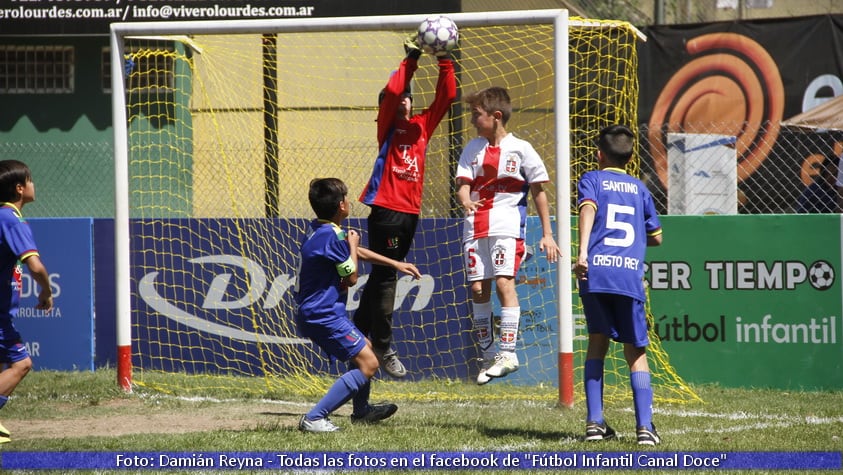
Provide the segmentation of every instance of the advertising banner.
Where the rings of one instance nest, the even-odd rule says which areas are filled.
[[[400,14],[460,11],[460,2],[456,0],[435,0],[419,3],[390,0],[369,0],[365,2],[351,2],[343,0],[111,0],[60,2],[50,1],[0,0],[0,36],[4,35],[109,34],[109,23],[128,22],[191,21],[204,20],[258,20]]]
[[[665,234],[663,246],[648,248],[648,279],[656,330],[678,374],[689,382],[721,384],[728,387],[766,387],[786,389],[838,389],[843,387],[843,320],[841,316],[841,288],[839,279],[841,266],[841,217],[837,215],[768,215],[749,218],[736,216],[666,216],[661,219]]]
[[[840,285],[841,259],[841,216],[833,215],[699,216],[661,216],[665,237],[663,246],[648,248],[646,274],[655,330],[677,374],[689,383],[714,383],[729,387],[764,387],[782,389],[843,389],[843,290]],[[548,269],[545,259],[528,259],[519,273],[518,291],[522,312],[519,358],[523,367],[506,378],[514,384],[557,384],[556,359],[558,331],[555,289],[555,265]],[[582,315],[574,314],[575,351],[584,351],[587,333]],[[528,221],[528,234],[541,232],[538,221]],[[552,281],[550,286],[537,285],[537,274]],[[574,289],[574,313],[580,300]],[[583,364],[579,353],[574,364]]]
[[[666,196],[668,186],[667,135],[672,132],[720,134],[736,137],[736,162],[740,213],[791,213],[794,199],[806,187],[805,171],[818,156],[841,153],[841,134],[805,133],[781,125],[787,119],[810,110],[843,93],[843,15],[829,15],[796,18],[670,26],[662,25],[643,28],[648,41],[639,43],[639,114],[642,154],[647,181],[655,196]]]
[[[132,277],[139,290],[133,294],[132,308],[137,310],[133,339],[135,363],[145,368],[199,372],[218,372],[236,360],[239,371],[257,375],[266,372],[260,351],[270,351],[281,364],[302,366],[301,353],[312,355],[306,366],[316,371],[337,370],[320,352],[285,352],[285,345],[311,345],[310,341],[296,336],[263,334],[267,330],[258,323],[269,318],[287,318],[286,328],[294,328],[294,304],[292,290],[295,278],[298,246],[305,236],[306,221],[301,219],[175,219],[132,222]],[[419,282],[399,275],[394,320],[394,345],[411,372],[407,379],[430,377],[465,378],[477,356],[469,329],[471,325],[460,241],[461,229],[453,219],[428,219],[423,221],[407,260],[416,264],[423,276]],[[168,240],[167,266],[144,265],[144,254],[151,248],[161,249],[160,243],[145,242],[141,236],[157,240],[171,231],[180,233],[181,239]],[[361,289],[368,277],[365,264],[356,287],[349,289],[348,311],[351,315],[358,308]],[[233,295],[226,282],[249,281],[249,295]],[[343,225],[355,229],[365,229],[365,219],[352,219]],[[273,244],[255,246],[258,237]]]
[[[646,276],[654,319],[654,329],[676,372],[689,383],[716,383],[728,387],[765,387],[787,389],[838,389],[843,387],[843,296],[839,279],[841,264],[841,216],[833,215],[699,216],[661,216],[665,237],[663,246],[648,248]],[[184,236],[214,235],[220,239],[212,243],[198,239],[173,240],[181,248],[168,262],[172,269],[143,267],[140,250],[133,257],[133,282],[156,282],[179,276],[182,287],[203,290],[176,294],[162,285],[158,296],[136,292],[132,297],[142,322],[133,340],[143,361],[134,362],[146,368],[174,369],[179,361],[205,361],[205,366],[192,364],[191,371],[215,371],[226,362],[206,358],[209,347],[226,349],[215,357],[224,360],[235,352],[238,360],[248,360],[253,374],[262,374],[256,342],[233,338],[224,331],[197,333],[178,332],[178,345],[166,347],[168,360],[156,357],[163,347],[156,342],[185,328],[190,319],[161,302],[178,302],[209,328],[216,328],[231,317],[230,312],[204,306],[212,281],[234,270],[220,256],[240,253],[240,243],[231,236],[235,227],[272,226],[280,248],[291,249],[301,239],[303,221],[257,219],[245,226],[235,220],[172,220],[182,227]],[[471,305],[463,267],[459,219],[423,219],[408,260],[417,264],[425,278],[424,285],[399,284],[394,330],[394,341],[412,381],[429,377],[475,378],[478,355],[471,330]],[[536,247],[540,227],[536,217],[528,218],[528,255],[519,272],[517,287],[522,313],[518,351],[521,368],[506,379],[513,384],[557,384],[558,335],[555,264],[551,266]],[[295,270],[282,264],[252,266],[251,272],[263,274],[262,298],[271,295],[270,283],[284,283],[280,300],[291,306],[290,283]],[[581,315],[575,315],[575,350],[584,350],[585,332]],[[367,278],[365,272],[349,296],[348,311],[357,310],[361,287]],[[318,356],[307,363],[317,370],[330,370],[325,358]],[[264,251],[253,250],[252,263],[268,262]],[[162,223],[133,222],[136,231]],[[364,219],[350,220],[350,227],[365,229]],[[498,300],[493,298],[493,314],[500,316]],[[250,328],[246,317],[234,327]],[[260,312],[265,301],[259,299],[254,308]],[[192,358],[190,352],[202,352],[201,358]],[[269,275],[272,267],[278,275]]]
[[[92,249],[92,220],[88,218],[48,219],[27,219],[34,234],[41,258],[48,270],[54,298],[54,306],[50,311],[36,310],[38,290],[37,286],[24,265],[20,311],[14,323],[21,335],[33,361],[35,369],[66,370],[94,370],[94,329]]]
[[[140,288],[133,296],[133,308],[138,308],[133,343],[137,347],[135,363],[141,367],[168,370],[184,370],[184,362],[189,361],[189,372],[217,372],[236,359],[240,364],[239,369],[258,376],[267,370],[259,355],[273,342],[283,345],[311,345],[306,339],[279,341],[276,335],[261,335],[262,329],[255,330],[255,313],[273,312],[274,318],[293,319],[292,283],[295,275],[293,252],[304,237],[305,221],[280,219],[220,220],[187,220],[132,222],[134,236],[151,235],[151,227],[157,227],[158,235],[167,232],[161,226],[179,227],[184,240],[172,240],[168,269],[143,266],[144,242],[138,238],[134,243],[133,278]],[[431,377],[454,378],[474,378],[478,369],[478,353],[472,332],[471,308],[463,261],[461,219],[422,219],[408,261],[415,263],[424,276],[419,282],[399,275],[393,330],[394,345],[409,371],[407,379],[414,380]],[[507,379],[514,384],[555,384],[558,377],[557,363],[557,331],[556,264],[550,265],[537,246],[542,231],[538,217],[529,217],[527,227],[528,253],[518,275],[518,290],[522,313],[518,346],[521,369]],[[241,274],[248,274],[256,298],[236,305],[237,295],[224,295],[228,305],[213,305],[208,302],[223,300],[220,296],[208,298],[218,279],[239,279]],[[242,255],[243,239],[235,237],[245,229],[260,229],[262,234],[271,236],[273,250],[251,246],[248,260],[227,258]],[[358,308],[360,295],[368,277],[368,265],[363,265],[358,284],[349,290],[348,311],[352,314]],[[318,353],[306,363],[315,371],[337,371],[327,359]],[[350,228],[365,229],[365,219],[350,219],[346,225]],[[500,318],[499,300],[493,296],[493,313]],[[281,359],[285,351],[280,347],[268,350]],[[277,300],[272,309],[265,308],[270,297]],[[272,250],[285,252],[283,256],[271,255]],[[296,352],[296,363],[300,365],[301,355]],[[263,350],[259,347],[258,340],[264,340]]]
[[[639,111],[639,119],[645,122],[654,117],[671,117],[670,112],[687,111],[693,117],[703,116],[724,121],[739,112],[738,102],[728,102],[734,98],[741,98],[743,113],[754,115],[760,113],[763,119],[774,120],[793,116],[817,106],[829,98],[843,93],[843,15],[816,16],[676,25],[652,25],[641,28],[648,40],[639,44],[639,76],[641,81]],[[725,89],[704,90],[703,86],[716,85],[726,85]],[[757,95],[758,90],[766,90],[767,95]],[[717,94],[723,99],[714,100]]]

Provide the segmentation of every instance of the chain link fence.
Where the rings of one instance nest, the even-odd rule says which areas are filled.
[[[737,214],[767,214],[796,213],[801,195],[816,181],[833,179],[837,172],[837,158],[843,150],[843,131],[805,131],[776,126],[777,132],[773,138],[762,126],[751,140],[743,140],[739,134],[718,147],[700,147],[692,153],[684,153],[668,143],[673,134],[667,124],[656,131],[642,124],[639,129],[640,142],[638,162],[631,172],[639,175],[652,191],[660,214],[677,214],[675,202],[688,200],[692,194],[704,202],[709,197],[734,197]],[[109,142],[75,143],[42,143],[0,143],[0,156],[26,162],[32,170],[36,188],[36,202],[27,205],[24,214],[29,217],[80,217],[111,218],[114,214],[114,188],[113,147]],[[446,215],[443,210],[451,205],[450,198],[441,194],[441,188],[428,187],[423,214]],[[681,165],[691,167],[698,179],[691,177],[671,192],[670,172]],[[550,140],[547,134],[528,134],[546,160],[549,169],[553,169],[552,144],[541,144],[542,140]],[[371,162],[349,165],[347,170],[333,172],[352,174],[348,177],[352,182],[364,180],[371,168]],[[431,167],[427,178],[429,182],[452,183],[449,166]],[[733,170],[729,167],[711,165],[714,155],[725,150],[732,152],[731,159],[737,163]],[[281,182],[284,187],[306,179],[301,175],[303,170],[289,169],[282,171]],[[696,127],[694,131],[723,136],[722,130],[730,130],[721,123],[703,127]],[[205,170],[195,175],[219,175],[219,171]],[[263,153],[263,148],[239,153]],[[586,170],[597,166],[594,161],[585,165]],[[548,187],[551,199],[555,199],[556,191]],[[706,214],[692,210],[681,214]],[[209,185],[195,182],[194,188]],[[751,129],[745,123],[739,130]],[[758,149],[766,152],[758,156]]]
[[[28,217],[81,217],[110,218],[114,216],[115,205],[113,147],[110,142],[0,142],[0,156],[4,159],[15,159],[27,163],[31,170],[36,188],[36,201],[26,206],[22,213]]]
[[[705,140],[694,150],[681,150],[669,142],[673,132],[668,124],[656,129],[645,126],[639,128],[641,177],[653,192],[660,214],[678,214],[670,200],[687,201],[693,193],[703,204],[707,198],[714,202],[734,187],[735,211],[739,214],[783,214],[799,212],[800,196],[816,181],[835,179],[837,172],[837,158],[843,145],[843,131],[808,131],[771,124],[759,126],[711,123],[693,125],[693,132],[680,131],[693,135],[709,136],[708,144],[715,143],[719,137],[727,137],[720,146],[705,146]],[[683,167],[697,175],[673,180],[673,182],[688,185],[670,193],[671,174],[677,175],[677,169]],[[737,166],[718,167],[717,162],[723,159],[715,156],[725,150],[730,151]],[[720,173],[732,173],[728,182]],[[837,209],[830,203],[833,212]]]

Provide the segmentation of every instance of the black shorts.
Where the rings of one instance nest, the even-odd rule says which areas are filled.
[[[372,251],[395,260],[403,260],[407,255],[411,246],[419,218],[417,214],[404,213],[377,206],[372,206],[368,221],[368,248]]]

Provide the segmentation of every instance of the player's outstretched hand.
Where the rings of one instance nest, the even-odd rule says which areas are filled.
[[[552,263],[556,262],[558,258],[561,253],[561,250],[552,236],[543,236],[540,241],[540,250],[546,253],[548,261]]]
[[[417,59],[421,56],[422,52],[419,42],[418,33],[411,33],[405,40],[403,45],[405,52],[408,57],[412,57]]]
[[[414,264],[403,262],[397,262],[396,269],[403,273],[410,275],[417,279],[421,279],[421,274]]]
[[[466,201],[463,205],[463,211],[465,216],[469,216],[473,214],[486,203],[486,198],[475,201]]]

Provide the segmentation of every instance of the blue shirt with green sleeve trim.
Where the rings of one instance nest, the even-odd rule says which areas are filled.
[[[295,289],[295,299],[298,306],[298,318],[311,323],[326,323],[338,317],[348,317],[346,308],[347,296],[347,289],[341,280],[356,271],[355,262],[351,259],[350,248],[344,231],[333,222],[322,220],[313,220],[311,224],[311,230],[301,246],[297,281]]]

